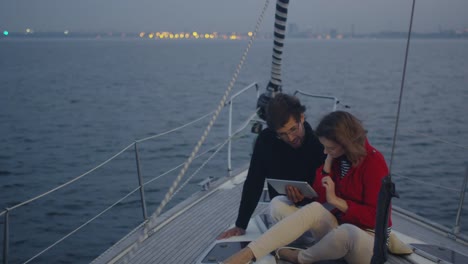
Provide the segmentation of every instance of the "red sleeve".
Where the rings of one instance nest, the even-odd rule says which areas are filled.
[[[362,185],[362,200],[358,202],[353,200],[346,200],[349,209],[341,217],[342,222],[357,224],[359,226],[369,228],[374,228],[377,208],[377,202],[381,184],[384,177],[388,175],[388,169],[383,156],[374,149],[366,158],[360,166],[360,171],[361,177],[359,177]]]

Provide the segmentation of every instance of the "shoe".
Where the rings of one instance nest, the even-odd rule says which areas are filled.
[[[284,246],[286,247],[281,247],[275,250],[275,259],[277,260],[281,260],[280,253],[279,255],[280,250],[284,249],[297,250],[304,250],[301,248],[294,247]]]
[[[252,261],[250,261],[246,263],[244,264],[251,264],[255,262]],[[224,264],[224,262],[220,261],[218,261],[217,264]]]

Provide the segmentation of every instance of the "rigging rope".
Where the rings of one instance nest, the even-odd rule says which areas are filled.
[[[261,25],[265,13],[269,4],[269,0],[266,0],[262,11],[257,21],[254,31],[244,52],[233,76],[226,90],[224,95],[204,132],[181,171],[166,194],[164,199],[145,225],[142,234],[138,238],[135,244],[132,245],[129,252],[124,259],[124,263],[128,263],[129,261],[134,255],[143,241],[147,238],[149,230],[156,223],[156,219],[160,214],[171,198],[180,181],[181,181],[186,172],[207,136],[218,116],[221,110],[224,106],[228,96],[233,87],[236,80],[245,61],[247,55]]]
[[[221,149],[239,133],[241,132],[256,115],[256,113],[253,114],[253,115],[249,117],[245,123],[242,126],[223,142],[216,145],[212,148],[208,151],[210,151],[216,148],[216,150],[198,167],[192,175],[188,177],[185,181],[174,193],[172,197],[174,196],[183,189],[194,176],[210,161]]]
[[[413,0],[410,20],[406,47],[404,64],[402,77],[399,98],[398,103],[396,120],[393,137],[391,155],[389,169],[389,177],[391,180],[391,174],[392,168],[395,149],[397,133],[398,129],[401,106],[403,92],[406,73],[408,55],[409,51],[410,40],[414,15],[415,0]]]

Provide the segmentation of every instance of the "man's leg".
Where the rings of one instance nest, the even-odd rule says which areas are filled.
[[[273,221],[273,224],[275,224],[300,209],[285,196],[275,196],[270,202],[270,215]],[[304,233],[289,245],[295,247],[299,247],[310,246],[314,244],[315,240],[310,232],[307,231]]]
[[[275,223],[277,223],[278,222],[297,211],[299,208],[285,196],[275,196],[270,202],[269,208],[270,210],[270,215]]]

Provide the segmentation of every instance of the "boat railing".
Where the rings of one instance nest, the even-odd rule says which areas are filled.
[[[301,95],[309,97],[314,98],[322,99],[333,100],[333,110],[331,111],[335,111],[337,110],[337,106],[339,103],[338,97],[315,94],[308,93],[300,90],[296,90],[294,93],[294,95],[300,94]]]
[[[445,232],[447,236],[455,240],[460,237],[468,244],[468,237],[465,236],[461,237],[461,228],[460,226],[462,213],[464,205],[466,189],[467,184],[468,180],[468,165],[466,165],[465,170],[465,175],[462,183],[459,189],[449,187],[438,184],[433,184],[426,181],[419,180],[406,176],[400,172],[393,172],[393,175],[406,180],[414,182],[418,184],[423,185],[430,186],[435,188],[442,189],[452,192],[459,193],[459,196],[457,210],[453,227],[450,230],[438,224],[420,217],[416,217],[416,215],[411,213],[411,217],[419,220],[430,226]],[[408,211],[404,210],[401,210],[403,214],[409,215]]]
[[[228,138],[232,138],[232,116],[234,99],[238,97],[239,95],[252,88],[255,88],[257,97],[258,98],[260,94],[259,93],[259,88],[257,83],[254,83],[244,88],[231,96],[230,100],[227,102],[229,105],[229,112],[228,133]],[[228,172],[232,172],[231,154],[232,144],[230,140],[228,143]]]
[[[7,264],[9,259],[10,231],[10,213],[17,209],[49,195],[72,184],[109,163],[126,151],[132,148],[135,154],[136,165],[138,181],[138,186],[93,217],[53,243],[23,263],[29,263],[51,249],[95,220],[122,202],[133,194],[139,191],[144,223],[148,220],[144,187],[162,177],[182,167],[184,162],[155,177],[146,182],[143,181],[140,164],[140,153],[138,148],[139,144],[178,131],[203,120],[213,115],[214,110],[190,122],[170,130],[151,136],[136,140],[105,161],[95,167],[65,183],[37,196],[8,208],[0,212],[0,217],[4,217],[3,248],[3,264]],[[259,95],[258,83],[252,83],[231,96],[225,105],[229,105],[228,135],[224,141],[215,145],[196,156],[195,159],[199,158],[210,152],[213,152],[184,182],[174,193],[173,198],[180,190],[184,188],[187,184],[227,143],[228,145],[228,172],[231,168],[231,142],[239,134],[246,129],[251,122],[256,119],[256,111],[252,111],[245,121],[243,121],[237,130],[233,131],[233,103],[235,98],[253,88],[256,88],[256,99]]]
[[[449,228],[430,220],[417,215],[401,208],[396,208],[395,210],[412,218],[424,223],[429,226],[438,230],[454,240],[461,240],[468,244],[468,236],[461,234],[461,228],[460,224],[465,200],[466,187],[468,183],[468,163],[465,164],[465,176],[460,176],[463,180],[459,189],[446,186],[440,184],[436,184],[426,181],[415,179],[412,177],[406,176],[402,171],[392,171],[393,176],[416,183],[420,185],[429,186],[433,188],[442,189],[454,193],[458,193],[459,195],[457,203],[457,210],[453,226]],[[468,146],[461,145],[430,134],[419,132],[413,129],[405,128],[400,128],[400,135],[407,136],[416,136],[444,144],[455,148],[468,150]]]
[[[434,188],[443,189],[455,193],[459,193],[458,204],[454,224],[451,229],[446,228],[439,224],[435,223],[431,221],[428,221],[421,217],[417,217],[405,210],[402,210],[404,214],[411,214],[411,217],[419,220],[430,226],[435,228],[446,233],[447,236],[455,240],[462,238],[468,244],[468,237],[461,234],[461,230],[460,223],[465,200],[466,187],[468,183],[468,163],[466,163],[465,168],[465,174],[463,178],[463,182],[461,184],[460,189],[449,187],[439,184],[434,184],[427,181],[418,180],[411,177],[405,176],[404,173],[398,171],[396,172],[392,172],[392,174],[400,178],[410,181],[414,182],[421,185],[430,186]],[[454,148],[468,150],[468,146],[461,145],[429,134],[425,133],[418,132],[413,129],[403,128],[400,133],[406,135],[417,136],[421,138],[424,138],[450,146]]]

